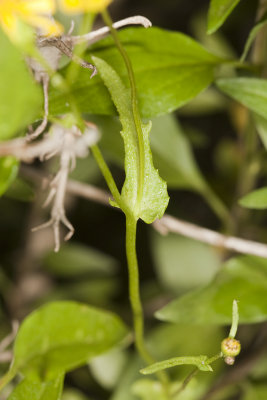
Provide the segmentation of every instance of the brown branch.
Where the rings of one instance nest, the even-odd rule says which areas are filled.
[[[178,219],[166,214],[162,219],[158,220],[153,223],[154,228],[162,234],[175,233],[209,244],[215,247],[228,249],[239,253],[259,256],[267,259],[267,245],[260,243],[239,238],[225,235],[219,233]],[[80,182],[69,180],[67,184],[67,191],[72,194],[78,196],[100,203],[104,205],[109,205],[109,198],[111,197],[108,192]],[[22,174],[26,177],[33,180],[38,184],[40,184],[40,178],[48,177],[40,172],[35,170],[32,168],[23,166],[21,170]]]

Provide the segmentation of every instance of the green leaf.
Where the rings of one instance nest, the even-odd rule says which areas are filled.
[[[5,193],[5,196],[9,198],[21,201],[28,202],[32,202],[35,198],[35,194],[33,188],[29,183],[22,179],[18,177],[17,177]]]
[[[267,80],[254,78],[232,78],[228,79],[222,79],[215,81],[220,90],[261,116],[267,119]]]
[[[172,32],[157,28],[130,28],[119,31],[119,37],[131,60],[135,75],[137,87],[139,108],[143,117],[147,118],[168,113],[185,104],[206,88],[214,80],[214,70],[217,65],[221,64],[224,60],[210,53],[195,41],[183,34],[176,32]],[[81,69],[79,73],[79,77],[72,90],[80,110],[92,114],[106,114],[111,115],[116,113],[110,97],[99,76],[89,79],[88,71]],[[118,74],[125,85],[129,87],[127,71],[120,54],[114,44],[112,38],[107,38],[94,45],[89,49],[91,54],[105,60]],[[66,102],[65,96],[52,89],[50,95],[50,113],[57,114],[69,111],[69,106]]]
[[[115,348],[109,352],[97,357],[93,358],[90,363],[90,368],[91,372],[94,377],[100,384],[103,388],[110,390],[116,387],[120,379],[122,373],[126,365],[127,359],[126,352],[121,349]]]
[[[65,277],[75,277],[89,273],[108,274],[113,274],[117,266],[116,260],[105,254],[90,247],[75,243],[68,243],[63,245],[58,253],[50,252],[45,256],[44,261],[45,266],[49,271],[58,276]]]
[[[152,158],[149,141],[149,133],[151,129],[151,123],[146,124],[142,124],[143,142],[143,147],[139,142],[132,112],[131,98],[129,90],[124,85],[117,73],[103,60],[94,57],[93,60],[105,84],[108,88],[110,92],[115,105],[118,110],[123,130],[121,132],[124,141],[125,151],[125,170],[126,178],[122,190],[122,198],[133,213],[136,219],[140,218],[147,223],[151,223],[157,218],[161,218],[164,213],[168,203],[167,185],[160,177],[157,170],[154,168]],[[141,198],[139,198],[139,192],[141,186],[142,190]]]
[[[87,397],[81,392],[75,389],[67,389],[66,391],[65,389],[62,398],[62,400],[92,400],[92,399]]]
[[[218,271],[220,263],[219,256],[215,249],[210,246],[188,238],[173,234],[169,234],[164,236],[152,231],[152,247],[154,261],[159,279],[164,288],[175,293],[180,293],[200,286],[209,283]]]
[[[218,350],[218,345],[224,337],[225,333],[222,328],[208,325],[198,327],[197,332],[197,340],[192,340],[192,331],[195,331],[195,327],[185,325],[167,324],[160,324],[149,333],[146,341],[147,345],[155,359],[164,359],[172,357],[175,353],[178,356],[200,354],[215,354]],[[139,368],[144,367],[144,363],[136,356],[130,360],[130,363],[125,367],[124,372],[116,389],[111,400],[136,400],[136,398],[129,389],[133,384],[133,392],[138,395],[135,381],[140,378]],[[185,398],[181,393],[176,400],[193,400],[201,398],[210,386],[212,381],[223,367],[223,363],[218,362],[213,374],[202,374],[201,378],[197,381],[192,381],[192,387],[190,388],[191,383],[184,393],[186,393]],[[184,365],[172,370],[172,377],[178,385],[173,392],[177,391],[187,375],[192,371],[192,367]],[[166,400],[165,397],[153,397],[157,388],[161,393],[159,386],[149,388],[149,383],[146,388],[140,389],[143,394],[141,398],[147,400]],[[146,392],[152,394],[146,396]],[[148,381],[146,378],[141,381]]]
[[[150,379],[138,379],[132,386],[132,392],[139,398],[143,400],[166,400],[166,388],[158,381]],[[173,383],[169,383],[169,389],[173,400],[195,400],[200,398],[204,393],[205,387],[205,383],[203,386],[203,381],[197,381],[193,379],[189,383],[185,389],[181,392],[178,390],[182,387],[183,381],[178,382],[177,380]],[[136,399],[136,397],[133,398]]]
[[[64,379],[64,375],[60,375],[53,380],[44,382],[29,380],[31,379],[25,379],[18,385],[16,387],[12,393],[8,398],[8,400],[61,400],[62,391],[63,387]]]
[[[169,187],[174,188],[184,188],[194,190],[201,192],[205,190],[206,184],[196,162],[189,142],[186,136],[176,118],[172,115],[167,115],[153,119],[153,125],[150,137],[151,145],[153,152],[154,163],[159,170],[163,179],[167,181]]]
[[[13,46],[0,29],[0,45],[2,57],[0,59],[0,140],[5,140],[16,134],[20,130],[25,127],[30,123],[34,121],[36,117],[40,115],[42,100],[42,93],[40,87],[34,81],[29,71],[24,62],[21,54],[17,48]]]
[[[169,188],[184,188],[198,191],[202,191],[206,184],[196,162],[188,138],[174,115],[168,115],[157,117],[152,119],[152,127],[150,135],[150,141],[155,167],[159,170],[162,177],[167,183]],[[119,135],[120,123],[116,117],[98,116],[90,116],[89,120],[100,126],[101,133],[100,146],[106,157],[120,166],[123,165],[124,154],[122,137]]]
[[[255,384],[248,386],[244,395],[244,400],[265,400],[267,397],[267,385],[263,383],[259,384],[255,383]]]
[[[267,119],[255,113],[254,112],[253,116],[255,123],[257,131],[263,144],[266,150],[267,148]]]
[[[180,365],[195,365],[199,370],[204,371],[212,371],[212,369],[210,365],[205,362],[209,359],[207,358],[209,357],[201,355],[196,357],[191,356],[183,357],[174,357],[170,359],[154,363],[145,368],[141,369],[140,372],[145,375],[152,374],[165,369]]]
[[[248,194],[241,199],[239,200],[239,204],[244,207],[254,209],[266,209],[267,207],[267,186],[263,188],[259,189],[252,192]]]
[[[170,302],[167,306],[156,312],[156,317],[161,320],[178,323],[205,324],[231,324],[232,312],[232,304],[234,299],[238,300],[239,312],[239,319],[240,323],[255,323],[267,320],[267,301],[266,297],[267,283],[267,260],[258,257],[246,256],[242,256],[237,258],[232,259],[226,263],[213,281],[205,287],[192,291]]]
[[[127,333],[126,327],[116,315],[91,307],[79,303],[71,302],[54,302],[46,305],[31,314],[25,319],[20,328],[15,342],[14,351],[14,359],[11,370],[14,374],[19,371],[26,375],[33,374],[52,379],[60,373],[71,370],[85,363],[91,358],[103,353],[121,342],[125,337]]]
[[[267,21],[267,13],[264,13],[264,15],[262,17],[255,26],[254,26],[249,35],[245,45],[244,50],[240,59],[241,62],[244,62],[245,59],[252,44],[260,30],[266,25]]]
[[[211,0],[208,15],[208,23],[207,32],[208,34],[212,34],[214,32],[222,25],[233,10],[238,4],[241,0]]]
[[[16,177],[18,172],[19,163],[18,162],[15,158],[11,156],[7,156],[7,157],[0,158],[0,196],[4,194]]]

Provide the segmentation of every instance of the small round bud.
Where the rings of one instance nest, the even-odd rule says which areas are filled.
[[[224,359],[225,363],[228,365],[233,365],[235,361],[235,357],[226,356]]]
[[[233,357],[237,356],[240,352],[241,350],[241,346],[239,341],[233,338],[227,337],[229,338],[224,339],[221,344],[221,350],[225,357]]]

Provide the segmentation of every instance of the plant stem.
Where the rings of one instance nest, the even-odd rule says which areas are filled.
[[[208,185],[205,185],[205,187],[202,193],[203,193],[207,202],[210,206],[211,208],[223,224],[225,232],[226,233],[228,233],[232,231],[232,225],[231,215],[227,208],[221,200]]]
[[[0,382],[0,393],[4,387],[13,379],[15,375],[13,371],[11,370],[9,370],[6,374],[1,377]]]
[[[137,93],[136,88],[135,79],[133,70],[132,65],[127,53],[121,43],[117,31],[113,27],[112,21],[106,9],[102,14],[103,19],[109,28],[112,35],[115,43],[118,49],[122,56],[127,69],[131,90],[131,99],[133,116],[138,140],[137,141],[138,145],[139,163],[138,173],[139,175],[138,180],[138,184],[137,201],[135,206],[138,211],[143,196],[144,170],[145,164],[144,153],[145,155],[144,146],[144,141],[143,136],[142,125],[138,107]]]
[[[96,145],[95,145],[91,147],[91,150],[98,165],[102,173],[110,191],[115,201],[125,214],[131,215],[131,212],[126,204],[122,199],[115,182],[111,172],[103,157],[101,152],[98,146]]]
[[[149,353],[146,348],[144,341],[144,318],[142,305],[140,297],[139,277],[139,273],[138,262],[136,252],[136,239],[137,221],[132,215],[126,214],[126,251],[128,267],[129,277],[129,293],[131,306],[133,314],[133,318],[135,335],[135,344],[138,351],[140,355],[147,364],[153,364],[155,361]],[[167,392],[168,382],[168,377],[165,371],[161,371],[156,374],[158,378]]]
[[[182,384],[180,388],[173,394],[173,397],[175,397],[185,390],[187,386],[194,377],[198,374],[199,370],[198,368],[194,368],[185,379]],[[207,360],[206,363],[210,365],[211,364],[219,359],[223,356],[221,352],[212,357]]]

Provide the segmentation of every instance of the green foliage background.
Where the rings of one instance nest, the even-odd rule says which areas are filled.
[[[144,121],[152,120],[150,138],[154,164],[160,175],[167,182],[170,198],[168,213],[199,225],[266,243],[266,189],[267,99],[266,62],[256,66],[246,41],[251,31],[249,44],[253,45],[253,38],[266,27],[264,18],[253,32],[257,9],[257,1],[212,0],[207,14],[209,2],[197,0],[161,1],[136,1],[117,3],[111,9],[114,20],[134,14],[143,14],[152,20],[155,27],[150,29],[132,28],[122,30],[119,35],[131,59],[136,78],[140,111]],[[138,370],[145,365],[134,352],[128,328],[133,323],[128,300],[126,259],[124,253],[124,217],[115,210],[77,198],[71,198],[67,207],[69,217],[76,229],[74,238],[55,255],[51,250],[52,242],[51,232],[45,231],[33,235],[29,230],[47,216],[41,208],[43,194],[19,169],[18,163],[12,156],[0,159],[0,205],[1,267],[0,278],[1,300],[1,338],[8,334],[10,320],[21,319],[40,306],[23,324],[15,344],[15,359],[10,374],[22,372],[25,376],[8,399],[13,400],[35,400],[60,399],[64,375],[67,371],[62,400],[165,400],[164,390],[151,378],[142,377]],[[267,394],[266,376],[267,260],[250,256],[237,256],[177,235],[162,236],[141,222],[138,228],[137,248],[140,266],[141,292],[146,318],[148,347],[157,360],[174,357],[216,354],[231,322],[231,306],[234,298],[240,302],[240,328],[238,333],[243,349],[240,359],[232,370],[220,361],[213,366],[214,373],[201,372],[175,400],[233,399],[252,400],[265,399]],[[125,67],[110,37],[92,46],[86,57],[98,63],[100,74],[90,81],[87,70],[81,70],[71,90],[87,120],[95,122],[102,132],[100,146],[120,187],[124,180],[124,154],[120,123],[109,92],[114,91],[102,70],[107,62],[114,70],[108,70],[109,76],[118,76],[116,90],[129,86]],[[0,47],[6,57],[0,59],[0,141],[24,135],[28,124],[40,118],[42,111],[42,96],[40,88],[31,79],[20,54],[1,33]],[[105,184],[92,157],[78,162],[72,178],[105,188]],[[53,88],[50,92],[50,112],[53,116],[69,110],[69,105],[60,92]],[[174,394],[193,367],[185,365],[171,370]],[[119,100],[113,93],[113,99],[119,111],[128,105],[129,96]],[[143,212],[137,216],[149,223],[156,217]],[[239,61],[245,48],[248,52],[247,65]],[[123,124],[124,136],[130,123],[127,117]],[[210,33],[222,28],[212,36],[205,34],[206,22]],[[56,166],[51,164],[44,167],[49,171],[55,170]],[[242,366],[251,364],[246,373],[242,373]],[[7,365],[1,364],[1,373],[6,372]],[[61,69],[63,76],[68,70],[68,65]],[[213,398],[208,392],[215,387]],[[147,202],[151,202],[147,189]]]

